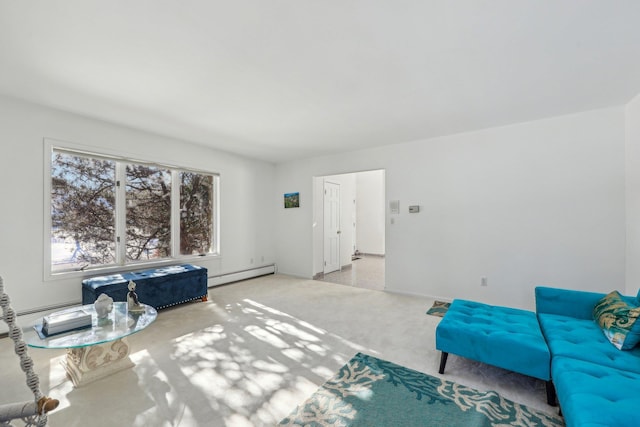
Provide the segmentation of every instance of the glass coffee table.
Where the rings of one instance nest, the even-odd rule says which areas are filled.
[[[93,304],[85,305],[80,308],[92,315],[92,326],[87,328],[44,337],[41,332],[42,326],[42,319],[31,329],[24,332],[24,339],[28,346],[36,348],[51,349],[67,349],[67,354],[65,359],[62,363],[74,386],[78,387],[125,369],[133,367],[135,363],[129,358],[130,349],[126,337],[144,329],[152,323],[157,317],[157,312],[153,307],[142,304],[144,311],[134,312],[128,310],[127,302],[113,302],[113,309],[106,318],[98,319]],[[79,310],[78,306],[54,313],[59,314]]]

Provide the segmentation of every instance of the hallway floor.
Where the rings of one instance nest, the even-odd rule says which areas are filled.
[[[383,256],[369,255],[360,255],[359,259],[353,260],[351,266],[345,267],[340,271],[329,273],[318,279],[317,280],[373,290],[384,290],[385,286],[385,259]]]

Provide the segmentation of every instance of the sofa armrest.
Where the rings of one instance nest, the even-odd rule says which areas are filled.
[[[535,287],[536,311],[539,314],[554,314],[567,316],[580,319],[593,319],[593,309],[597,302],[607,294],[601,293],[545,287]]]

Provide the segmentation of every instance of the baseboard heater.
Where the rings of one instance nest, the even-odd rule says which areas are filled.
[[[276,270],[275,264],[241,271],[214,276],[210,276],[208,279],[208,287],[211,287],[234,282],[271,274],[275,274]]]

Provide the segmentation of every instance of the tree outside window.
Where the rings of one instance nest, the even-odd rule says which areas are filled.
[[[131,164],[126,166],[126,261],[135,261],[164,258],[171,256],[171,172],[166,169],[152,166]]]
[[[53,149],[51,164],[51,272],[56,273],[132,263],[142,263],[183,256],[203,255],[215,252],[214,197],[217,177],[214,175],[147,164],[135,163]],[[124,205],[118,206],[117,200],[124,200]],[[172,199],[178,199],[180,203],[172,203]],[[172,225],[179,229],[172,233]],[[179,238],[172,243],[172,235]],[[171,185],[174,179],[179,185]],[[122,178],[124,185],[119,185]]]
[[[213,176],[190,172],[181,171],[180,176],[180,254],[185,255],[205,254],[211,252],[213,239]]]
[[[115,207],[116,182],[115,177],[115,162],[107,160],[95,159],[63,153],[55,152],[52,159],[51,206],[52,227],[51,232],[51,252],[52,272],[71,269],[84,269],[92,267],[114,264],[116,260]]]

